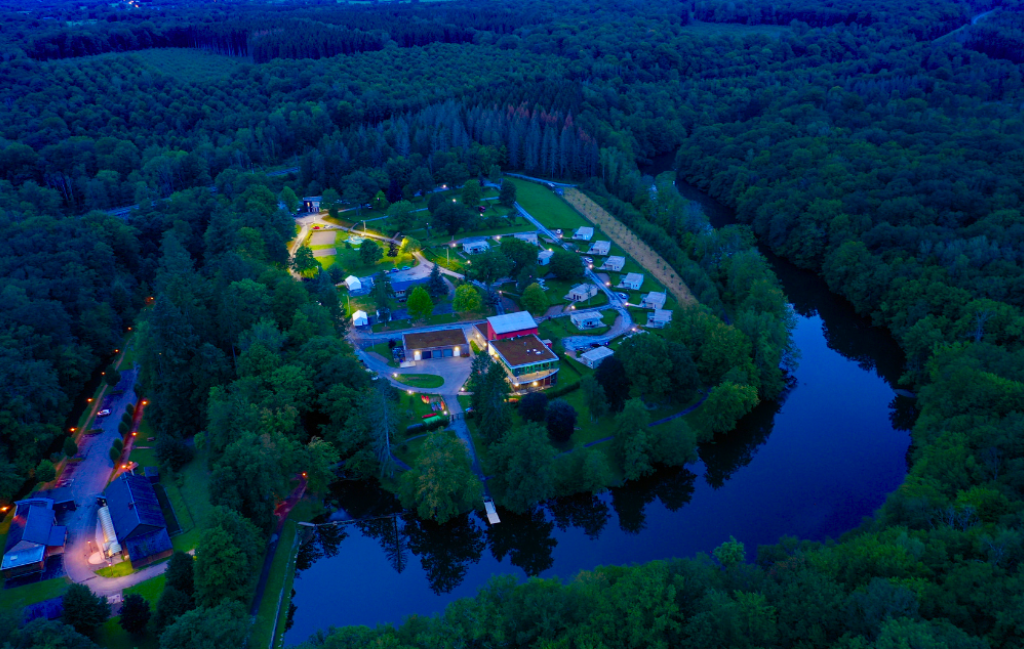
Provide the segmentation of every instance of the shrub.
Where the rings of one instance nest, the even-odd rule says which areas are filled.
[[[548,396],[542,392],[532,392],[523,397],[518,405],[519,413],[524,420],[530,422],[544,422],[548,403]]]
[[[194,455],[194,451],[180,440],[168,435],[161,435],[156,445],[155,452],[160,463],[177,472],[192,460]]]
[[[116,438],[112,443],[112,447],[113,447],[119,450],[117,451],[122,451],[124,447],[124,443],[122,439],[120,438]]]
[[[567,383],[545,391],[545,392],[549,398],[553,398],[565,395],[579,389],[581,385],[579,381]]]
[[[132,634],[139,634],[144,632],[151,616],[150,604],[138,594],[133,593],[125,597],[121,610],[119,624],[126,631]]]
[[[554,399],[548,404],[546,419],[548,433],[553,440],[560,443],[564,443],[570,439],[574,430],[577,419],[577,413],[573,407],[562,399]]]
[[[78,450],[78,446],[72,437],[65,438],[63,445],[63,449],[65,456],[72,457],[77,454]]]
[[[35,470],[35,476],[38,482],[49,482],[55,479],[56,475],[54,464],[49,460],[44,459],[40,461]]]

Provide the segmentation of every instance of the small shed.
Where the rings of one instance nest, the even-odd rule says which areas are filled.
[[[554,254],[552,250],[543,250],[538,253],[537,260],[537,265],[545,266],[549,264],[551,259]]]
[[[513,238],[520,240],[537,245],[538,245],[538,236],[537,232],[523,232],[519,233],[515,233]]]
[[[640,308],[646,308],[658,310],[663,309],[667,298],[666,293],[662,292],[651,292],[641,298]]]
[[[618,272],[622,271],[625,265],[625,258],[622,256],[609,256],[599,270],[604,270]]]
[[[614,351],[607,347],[598,347],[587,352],[579,356],[578,360],[588,368],[595,369],[602,361],[611,356],[614,355]]]
[[[591,227],[579,227],[574,233],[572,239],[577,240],[590,241],[594,234],[594,229]]]
[[[597,287],[595,285],[588,283],[583,283],[573,287],[567,295],[566,299],[576,302],[586,300],[597,295],[598,291]]]
[[[486,252],[490,249],[490,245],[484,238],[479,240],[469,241],[463,242],[462,246],[465,253],[470,254],[477,254]]]
[[[595,241],[591,246],[588,252],[588,254],[600,256],[607,256],[610,252],[611,242],[602,240],[603,241]]]
[[[671,322],[672,318],[672,311],[663,309],[657,309],[648,315],[648,321],[647,326],[651,328],[663,328]]]
[[[570,315],[570,320],[577,328],[582,330],[600,327],[604,324],[600,313],[596,311],[589,311],[587,312],[575,312]]]
[[[345,284],[349,291],[357,291],[362,289],[362,283],[359,278],[358,278],[353,275],[349,275],[345,280]]]
[[[352,317],[354,327],[366,326],[369,324],[368,319],[368,315],[365,311],[357,310]]]
[[[305,196],[302,200],[304,210],[308,213],[317,213],[321,210],[322,196]]]
[[[620,281],[619,287],[631,290],[639,290],[643,283],[644,279],[644,275],[639,273],[631,273],[633,272],[625,274],[627,275]]]

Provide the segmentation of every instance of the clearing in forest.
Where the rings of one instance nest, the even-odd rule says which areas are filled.
[[[600,227],[619,246],[639,263],[653,274],[655,278],[668,289],[681,305],[695,304],[696,300],[683,280],[662,257],[602,207],[576,188],[565,188],[564,193],[565,200],[589,220]]]

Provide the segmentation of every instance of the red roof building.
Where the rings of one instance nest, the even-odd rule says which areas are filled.
[[[491,341],[508,339],[538,334],[538,325],[530,314],[524,311],[487,318],[487,340]]]

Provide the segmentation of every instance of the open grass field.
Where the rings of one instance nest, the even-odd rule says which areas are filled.
[[[66,589],[69,583],[66,578],[59,578],[46,580],[9,589],[0,589],[0,610],[11,610],[61,596]]]
[[[655,279],[663,284],[681,304],[692,304],[696,301],[689,289],[675,270],[647,244],[584,193],[574,188],[567,188],[565,192],[566,201],[599,226],[631,257],[653,275]]]
[[[137,594],[154,606],[159,599],[164,590],[166,583],[166,575],[163,574],[140,583],[134,586],[125,589],[124,594]]]
[[[435,375],[423,374],[400,374],[394,379],[398,382],[407,386],[416,388],[429,389],[441,387],[444,383],[443,377]]]
[[[517,202],[528,212],[546,226],[552,229],[574,229],[592,224],[568,205],[551,190],[543,185],[534,182],[510,178],[517,188]],[[566,233],[567,239],[572,233]]]
[[[166,484],[170,481],[164,480],[166,492],[180,524],[186,530],[186,521],[190,518],[194,526],[191,529],[173,537],[172,542],[175,550],[187,551],[197,547],[201,530],[200,527],[213,507],[209,497],[209,473],[207,469],[207,451],[199,450],[192,461],[182,469],[181,474],[174,478],[175,485]]]
[[[113,578],[125,576],[132,574],[135,572],[134,568],[129,561],[122,561],[121,563],[106,567],[96,571],[97,575],[104,578]]]

